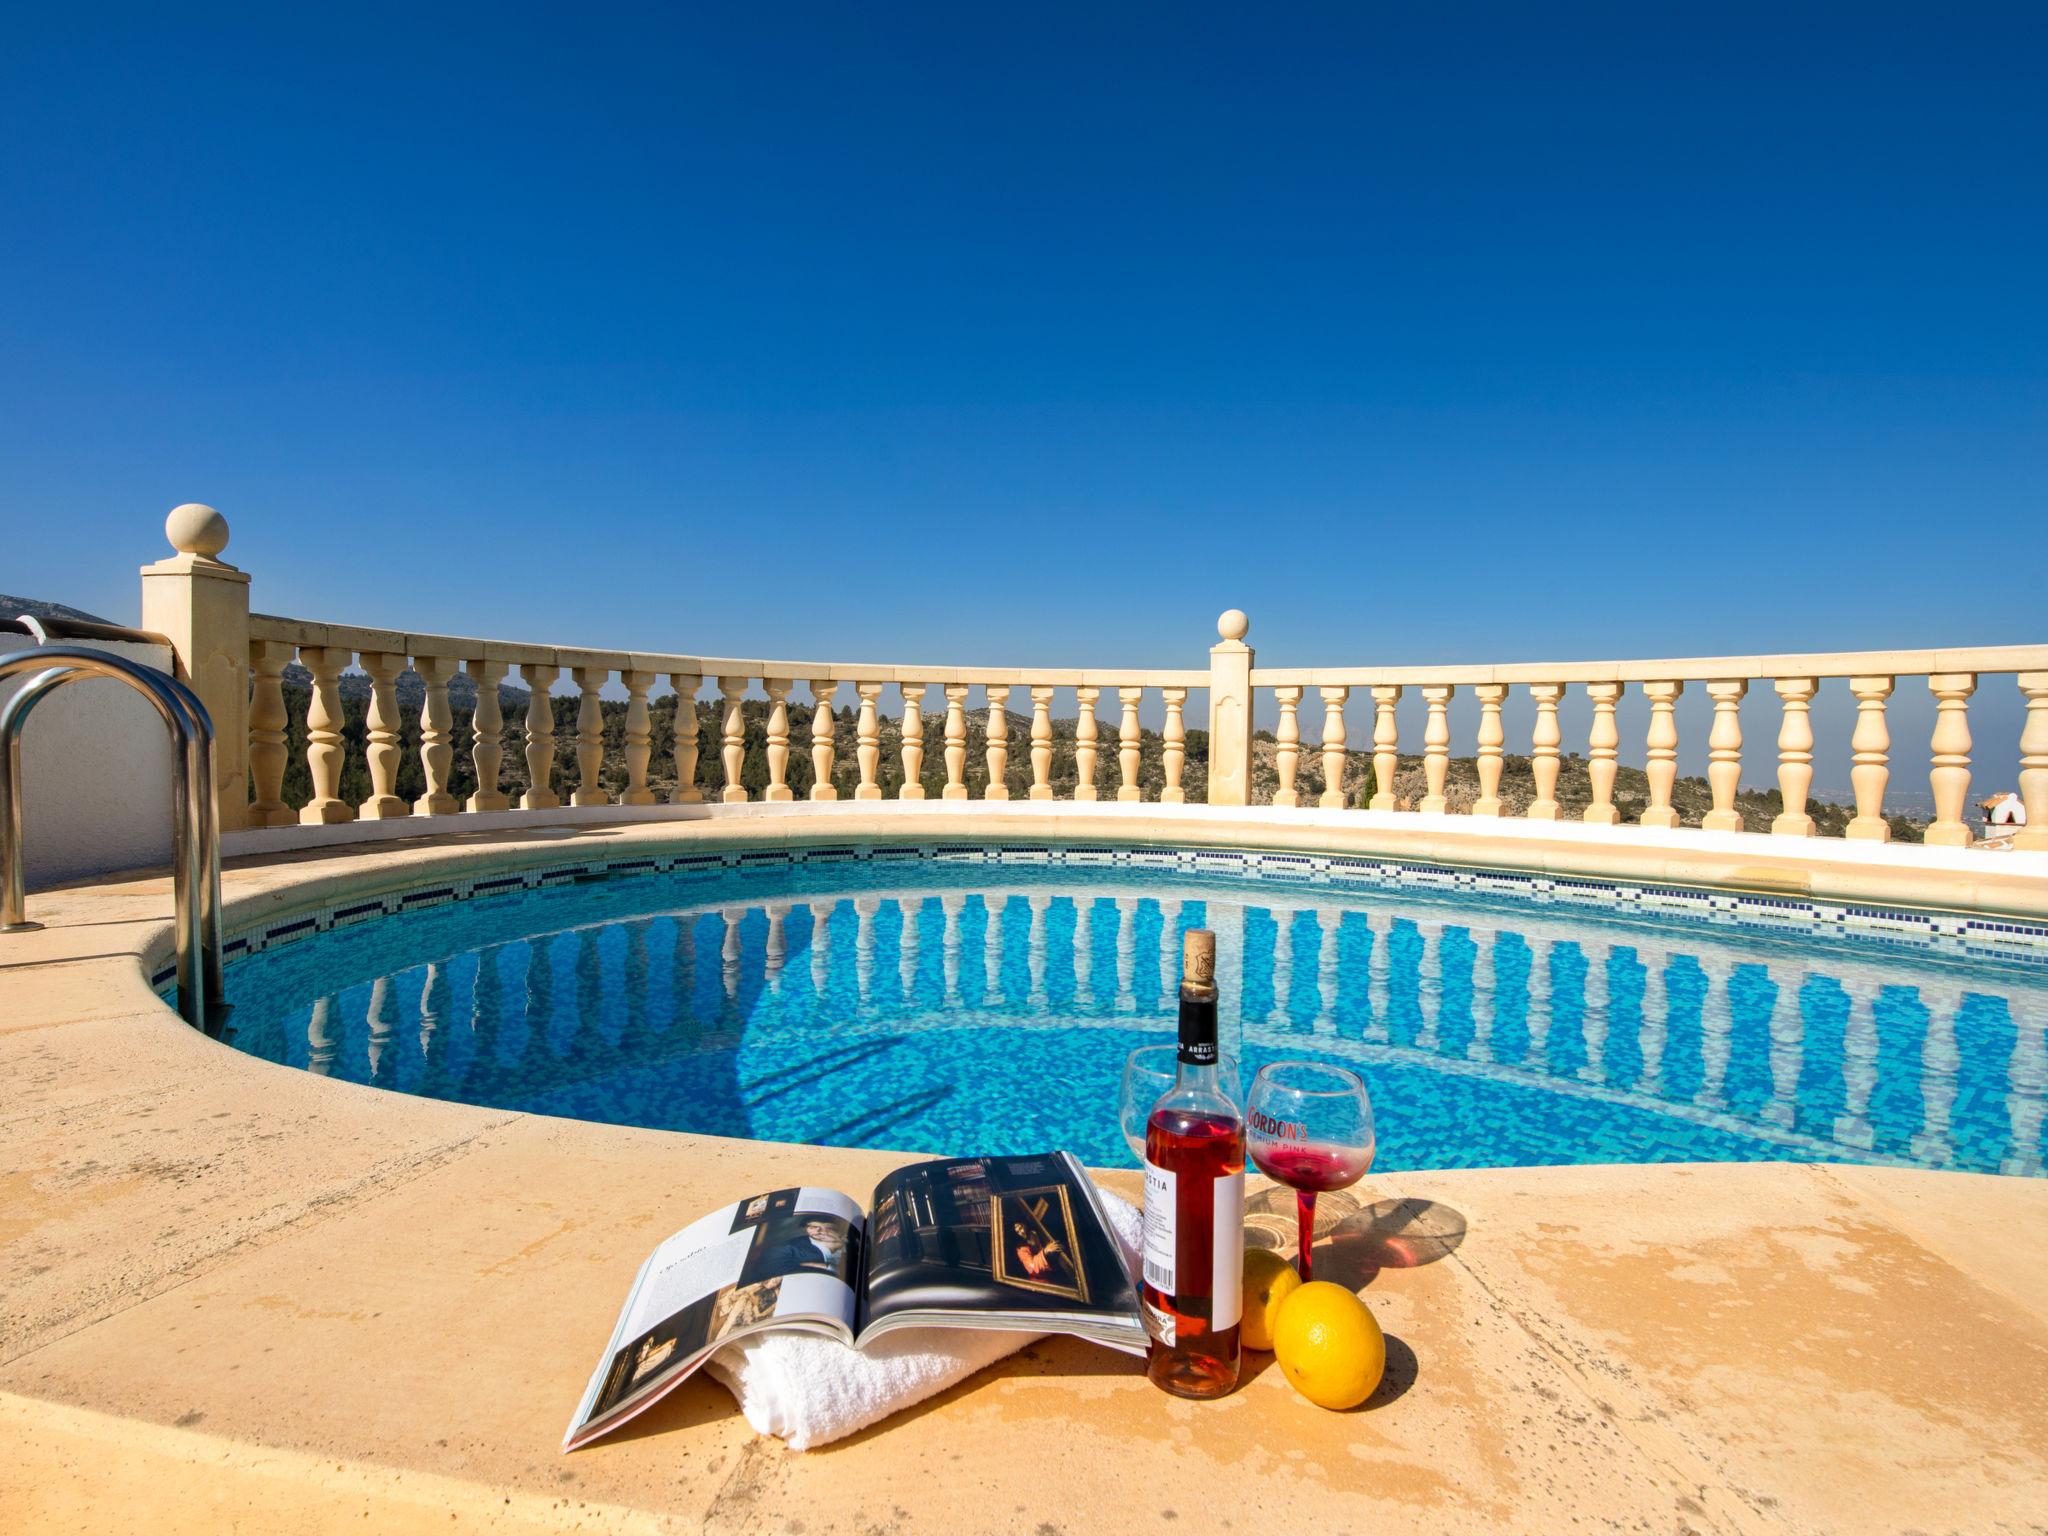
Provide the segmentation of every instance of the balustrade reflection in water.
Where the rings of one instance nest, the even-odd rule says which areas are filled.
[[[1226,1043],[1249,1072],[1280,1056],[1317,1056],[1361,1067],[1383,1109],[1381,1167],[1768,1157],[1889,1161],[2039,1175],[2048,1092],[2048,975],[2012,967],[1981,971],[1842,947],[1802,954],[1785,945],[1439,908],[1264,902],[1119,889],[1097,893],[1040,882],[1006,888],[813,895],[628,918],[454,954],[242,1021],[240,1047],[320,1074],[465,1101],[627,1123],[759,1137],[938,1150],[1027,1151],[1051,1142],[1104,1165],[1128,1161],[1112,1112],[1118,1067],[1134,1045],[1171,1037],[1179,934],[1193,926],[1219,932]]]

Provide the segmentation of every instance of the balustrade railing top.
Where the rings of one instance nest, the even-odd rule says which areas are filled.
[[[1245,638],[1250,622],[1236,609],[1222,616],[1206,669],[1024,668],[782,660],[581,648],[340,625],[249,612],[249,576],[221,560],[227,523],[206,506],[175,508],[165,527],[178,554],[144,569],[144,624],[167,635],[226,742],[246,741],[246,755],[223,750],[216,778],[223,827],[510,810],[499,687],[513,672],[528,694],[519,751],[527,771],[518,809],[551,810],[565,803],[556,783],[573,766],[569,805],[653,805],[651,692],[665,678],[678,697],[667,733],[675,771],[671,802],[832,800],[921,799],[1032,798],[1189,800],[1187,695],[1206,693],[1208,731],[1192,798],[1243,806],[1266,793],[1277,807],[1300,806],[1301,703],[1311,689],[1322,703],[1317,806],[1434,813],[1450,810],[1451,699],[1469,688],[1479,706],[1472,815],[1506,815],[1504,703],[1516,687],[1533,703],[1523,817],[1562,821],[1560,702],[1577,687],[1591,705],[1583,792],[1569,808],[1585,824],[1619,824],[1619,701],[1635,687],[1650,705],[1639,824],[1669,830],[1687,822],[1673,799],[1679,744],[1677,700],[1694,683],[1713,701],[1706,770],[1712,803],[1695,821],[1704,831],[1743,831],[1741,704],[1752,683],[1769,682],[1778,700],[1776,836],[1812,835],[1813,699],[1823,679],[1845,679],[1856,701],[1849,838],[1887,840],[1893,831],[1883,803],[1891,771],[1887,705],[1901,677],[1924,677],[1936,707],[1927,780],[1936,812],[1923,837],[1936,846],[1971,842],[1963,814],[1971,777],[1969,702],[1984,675],[2012,674],[2025,701],[2017,785],[2027,824],[2012,840],[2019,849],[2048,850],[2048,645],[1429,667],[1260,668]],[[303,750],[310,793],[287,805],[283,792],[291,733],[282,675],[295,657],[313,677]],[[370,793],[353,804],[340,791],[352,747],[339,681],[354,666],[371,680],[359,751]],[[1395,708],[1411,687],[1426,705],[1419,796],[1396,793],[1403,748]],[[409,729],[400,718],[398,679],[409,671],[420,680],[416,751],[424,793],[409,802],[396,792]],[[476,693],[466,774],[454,776],[455,734],[448,690],[459,666]],[[553,689],[568,672],[578,693],[568,762],[559,762]],[[1354,754],[1345,716],[1354,688],[1371,697],[1371,742]],[[616,677],[625,694],[621,747],[608,748],[602,693]],[[1258,691],[1270,692],[1279,719],[1267,750],[1253,736]],[[1156,737],[1140,728],[1140,706],[1155,692],[1165,723]],[[839,690],[851,683],[857,706],[849,733],[835,715]],[[1072,697],[1073,726],[1056,731],[1051,709],[1057,694]],[[1013,762],[1012,702],[1030,717]],[[882,694],[898,690],[898,720],[883,720]],[[705,686],[717,690],[705,724],[696,698]],[[987,710],[971,722],[966,702],[978,687]],[[458,799],[455,778],[474,777],[473,793]],[[766,705],[746,703],[757,682]],[[944,705],[926,715],[931,688]]]

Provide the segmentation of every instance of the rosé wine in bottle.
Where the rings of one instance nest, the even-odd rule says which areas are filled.
[[[1185,935],[1176,1084],[1151,1110],[1146,1137],[1142,1300],[1151,1339],[1148,1364],[1149,1379],[1168,1392],[1188,1398],[1217,1398],[1233,1390],[1239,1378],[1246,1136],[1240,1111],[1223,1088],[1217,1038],[1218,995],[1214,977],[1215,938],[1208,930],[1191,930]]]

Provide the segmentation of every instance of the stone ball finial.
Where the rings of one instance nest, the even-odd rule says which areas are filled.
[[[1217,621],[1218,634],[1223,639],[1229,641],[1242,641],[1249,632],[1249,618],[1242,610],[1233,608],[1224,612]]]
[[[173,508],[166,518],[165,533],[172,546],[181,553],[216,559],[229,543],[229,527],[226,519],[212,507],[197,503],[186,503]]]

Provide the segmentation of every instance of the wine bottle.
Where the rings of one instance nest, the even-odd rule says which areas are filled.
[[[1142,1299],[1149,1332],[1148,1375],[1154,1383],[1175,1396],[1217,1398],[1233,1390],[1239,1378],[1246,1136],[1241,1113],[1222,1085],[1218,1039],[1214,933],[1195,929],[1185,935],[1179,1010],[1178,1072],[1175,1085],[1155,1106],[1148,1121],[1144,1175]]]

